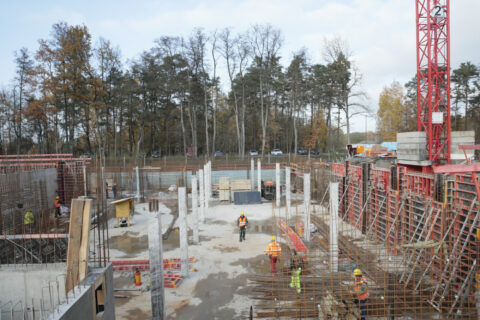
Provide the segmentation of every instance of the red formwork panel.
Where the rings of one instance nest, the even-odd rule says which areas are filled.
[[[344,220],[351,225],[354,226],[358,223],[357,227],[361,228],[360,214],[363,206],[363,190],[362,186],[363,178],[363,169],[361,166],[349,165],[347,175],[347,181],[346,183],[348,187],[347,191],[345,195],[346,199],[346,206],[345,211]]]
[[[413,172],[405,172],[403,175],[402,188],[403,190],[418,194],[420,194],[425,197],[434,198],[435,192],[435,182],[434,175],[430,174],[426,174]]]
[[[474,219],[480,214],[479,202],[476,198],[476,193],[474,184],[472,180],[471,174],[459,174],[454,176],[454,195],[453,210],[458,211],[458,215],[454,222],[453,230],[449,241],[449,252],[452,252],[453,260],[458,261],[454,276],[452,283],[452,289],[460,289],[461,285],[465,280],[475,259],[478,259],[480,251],[479,244],[476,238],[476,232],[480,227],[480,218]],[[453,266],[450,266],[449,272],[453,272]],[[455,248],[455,242],[458,240],[457,246]]]
[[[332,173],[337,176],[345,177],[346,173],[346,168],[345,164],[341,163],[333,163],[331,167],[332,169]]]

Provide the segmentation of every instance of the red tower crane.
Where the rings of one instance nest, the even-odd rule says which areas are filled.
[[[449,0],[416,0],[417,59],[417,115],[418,131],[425,131],[427,139],[426,147],[428,158],[432,165],[450,163],[450,133],[451,129],[450,110],[450,17],[450,9]]]

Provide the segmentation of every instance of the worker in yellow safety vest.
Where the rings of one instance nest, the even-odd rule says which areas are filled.
[[[366,312],[366,304],[369,294],[368,284],[360,269],[356,268],[353,273],[354,277],[354,290],[352,293],[355,298],[355,304],[359,305],[360,310],[361,314],[361,320],[365,320]]]
[[[244,212],[242,211],[239,218],[237,220],[237,226],[239,227],[240,239],[239,241],[242,242],[242,240],[245,240],[246,227],[248,226],[248,220],[244,214]]]
[[[271,236],[271,241],[268,245],[265,251],[265,254],[269,256],[270,259],[271,271],[275,276],[277,275],[276,268],[276,264],[278,257],[282,255],[281,247],[276,241],[276,240],[275,236]]]
[[[31,209],[28,209],[25,214],[24,218],[25,232],[31,233],[34,223],[34,217],[33,213]]]

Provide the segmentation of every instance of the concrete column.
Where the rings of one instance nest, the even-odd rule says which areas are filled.
[[[157,320],[161,320],[165,319],[165,300],[164,287],[163,262],[162,253],[163,249],[162,240],[162,229],[161,216],[158,212],[157,218],[148,226],[148,237],[149,253],[150,267],[151,289],[152,319]]]
[[[290,166],[285,168],[286,180],[286,203],[287,221],[290,217],[291,213],[291,170]]]
[[[305,239],[306,241],[310,241],[310,173],[305,173],[304,176],[304,208],[305,212],[304,225],[304,231]]]
[[[280,184],[280,163],[277,162],[276,165],[276,180],[275,178],[276,184],[276,202],[275,204],[277,208],[280,208],[280,202],[281,198],[280,189],[281,185]]]
[[[329,191],[330,193],[330,215],[329,219],[330,223],[330,230],[329,234],[330,238],[329,240],[330,246],[330,272],[338,272],[338,191],[339,183],[330,183]]]
[[[209,202],[211,200],[212,190],[212,165],[210,160],[208,163],[208,198],[207,198]]]
[[[84,185],[84,196],[86,197],[88,196],[87,179],[87,172],[86,167],[87,166],[83,165],[83,169]]]
[[[199,244],[199,226],[198,205],[198,194],[197,177],[193,175],[192,175],[191,179],[192,185],[192,212],[194,221],[193,236],[193,240],[195,244]]]
[[[202,169],[200,169],[198,173],[199,175],[199,180],[200,202],[200,218],[203,224],[205,221],[205,202],[204,197],[205,199],[204,186],[204,170]]]
[[[137,165],[136,170],[136,186],[137,190],[136,195],[137,200],[139,200],[141,196],[140,195],[140,177],[139,168]]]
[[[209,204],[208,197],[208,164],[205,164],[204,167],[204,204],[205,208],[207,208],[208,208]],[[206,209],[204,210],[206,211],[207,209]]]
[[[254,168],[255,168],[254,164],[254,160],[255,159],[251,158],[251,166],[250,173],[251,187],[251,191],[255,191],[255,172]]]
[[[181,273],[183,277],[188,276],[188,236],[187,221],[186,192],[186,187],[178,187],[178,200],[179,220],[180,242],[180,246],[181,254],[180,252],[181,264]]]
[[[258,185],[257,186],[258,192],[261,192],[261,160],[259,159],[257,159],[257,167],[258,179],[257,181]]]
[[[104,168],[102,165],[101,170],[101,178],[102,184],[101,188],[103,188],[104,194],[104,199],[106,199],[106,188],[105,190],[106,184],[104,172]]]

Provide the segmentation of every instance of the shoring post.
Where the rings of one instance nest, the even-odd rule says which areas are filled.
[[[87,166],[83,165],[83,170],[84,186],[84,196],[86,197],[88,196],[87,192],[88,194],[87,183],[87,174],[86,167]]]
[[[186,187],[179,187],[178,190],[178,204],[179,216],[180,238],[181,264],[181,273],[183,277],[187,277],[188,275],[188,233],[186,215],[187,217],[186,196]]]
[[[149,262],[150,269],[151,289],[152,319],[157,320],[161,320],[165,319],[165,299],[164,286],[163,263],[162,253],[163,249],[162,242],[162,226],[160,213],[157,213],[157,216],[148,228]]]
[[[330,223],[329,241],[330,247],[330,272],[338,272],[338,217],[338,193],[339,183],[329,183],[330,197],[330,215],[329,219]]]
[[[286,214],[287,222],[288,223],[290,215],[291,215],[291,169],[290,167],[286,167],[285,169],[286,179],[286,188],[285,192],[286,198],[286,208],[287,216]]]
[[[304,176],[304,208],[305,212],[304,225],[304,233],[305,239],[306,241],[310,241],[310,173],[305,173]]]
[[[254,160],[255,159],[251,158],[251,164],[250,175],[251,187],[251,191],[254,191],[255,189],[255,169]]]
[[[136,170],[136,186],[137,190],[136,195],[137,200],[140,200],[141,196],[140,195],[140,179],[139,168],[137,165]]]
[[[280,163],[277,162],[276,165],[276,202],[275,201],[276,208],[280,208],[280,202],[281,198],[280,185]]]
[[[197,177],[193,175],[192,175],[191,179],[192,185],[192,212],[194,220],[193,236],[193,240],[195,244],[199,244],[199,229],[198,202],[198,198],[197,193],[198,195],[197,186]]]
[[[257,186],[258,192],[261,192],[261,160],[259,159],[257,159],[257,177],[258,175]]]
[[[203,224],[205,221],[205,204],[204,179],[204,171],[205,170],[201,169],[199,171],[199,187],[200,195],[199,199],[200,203],[200,218]]]

